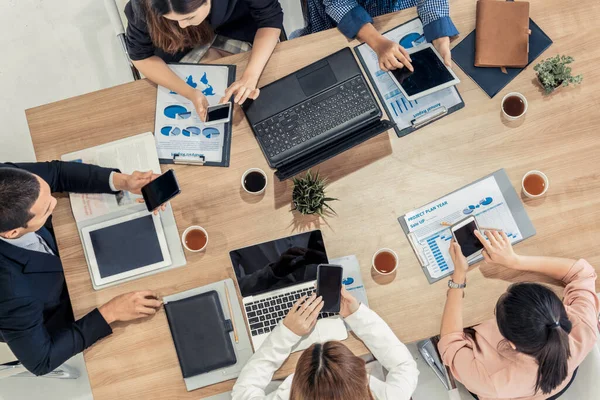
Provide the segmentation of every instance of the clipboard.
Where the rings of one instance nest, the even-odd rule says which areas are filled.
[[[510,210],[523,238],[512,243],[516,244],[535,235],[536,230],[531,221],[518,194],[512,185],[504,168],[499,170],[479,179],[469,184],[442,197],[442,198],[454,193],[458,192],[468,187],[493,176]],[[432,284],[451,275],[454,271],[450,271],[443,275],[437,278],[433,278],[428,271],[425,261],[417,248],[404,217],[406,215],[402,215],[398,220],[414,252],[429,283]],[[472,265],[482,260],[482,258],[476,258],[468,264]]]
[[[453,87],[444,90],[454,91],[460,100],[459,103],[449,107],[441,106],[433,111],[413,118],[410,126],[400,129],[396,123],[394,129],[398,137],[403,137],[444,117],[458,110],[462,109],[465,105],[462,97],[454,85]],[[387,115],[389,120],[395,122],[394,115],[404,107],[406,112],[413,108],[412,103],[402,97],[401,102],[397,102],[396,108],[386,100],[379,87],[376,82],[375,78],[369,69],[365,60],[359,49],[367,44],[362,43],[354,47],[354,51],[364,70],[365,74],[368,78],[384,109]],[[383,35],[387,34],[398,28],[421,20],[417,17],[405,23],[395,27],[383,33]],[[421,35],[417,40],[421,40],[421,43],[425,43],[424,35]],[[423,98],[436,95],[436,93]]]
[[[159,158],[160,164],[175,164],[196,165],[222,167],[229,167],[230,161],[232,134],[232,123],[231,122],[224,124],[222,155],[221,162],[205,161],[205,157],[201,154],[197,154],[183,151],[175,154],[173,158]],[[200,66],[204,65],[209,66],[214,66],[227,67],[228,71],[227,82],[227,88],[235,81],[236,75],[236,65],[220,64],[205,64],[183,63],[171,63],[168,65],[179,65]],[[155,135],[159,133],[156,131]]]

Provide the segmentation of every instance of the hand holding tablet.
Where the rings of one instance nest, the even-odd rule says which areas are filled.
[[[445,65],[441,57],[432,44],[428,43],[408,50],[411,58],[414,71],[410,71],[405,68],[393,70],[388,72],[393,81],[397,84],[404,96],[410,101],[414,100],[460,83],[459,79],[451,69]]]

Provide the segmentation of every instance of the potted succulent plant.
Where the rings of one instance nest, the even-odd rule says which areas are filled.
[[[322,217],[329,211],[335,214],[335,212],[327,202],[338,200],[334,198],[326,197],[325,188],[327,183],[325,178],[321,178],[318,172],[314,174],[309,170],[304,177],[296,178],[293,179],[294,186],[292,196],[293,209],[304,215],[317,215]]]
[[[534,66],[534,71],[536,71],[538,79],[546,94],[549,94],[561,86],[569,86],[569,84],[575,85],[581,83],[583,77],[582,75],[572,76],[571,73],[572,69],[568,65],[574,61],[573,57],[569,56],[564,56],[557,55],[557,56],[546,59]]]

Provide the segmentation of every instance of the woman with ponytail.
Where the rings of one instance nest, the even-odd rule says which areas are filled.
[[[226,102],[234,95],[234,102],[242,104],[248,97],[254,99],[260,94],[257,86],[260,76],[278,41],[283,25],[283,12],[278,0],[132,0],[125,6],[125,14],[128,20],[126,35],[126,44],[130,59],[139,71],[152,81],[182,95],[194,103],[198,115],[204,121],[208,102],[202,91],[187,84],[167,67],[167,63],[186,62],[190,63],[204,62],[232,54],[252,50],[248,63],[241,77],[229,87],[220,102]]]
[[[463,330],[462,306],[465,289],[449,289],[441,327],[441,337],[438,347],[444,363],[449,366],[453,374],[475,397],[482,400],[495,399],[541,400],[556,399],[566,391],[576,376],[577,368],[596,343],[598,331],[598,316],[600,305],[595,293],[596,274],[594,268],[584,260],[577,261],[563,258],[523,256],[515,254],[508,238],[503,232],[485,232],[487,239],[479,232],[475,233],[484,246],[483,256],[486,262],[521,271],[539,273],[562,282],[565,286],[563,301],[551,289],[536,283],[518,283],[511,285],[498,301],[495,310],[495,318],[467,330]],[[467,262],[458,244],[453,241],[450,251],[456,269],[451,280],[457,283],[466,283]]]

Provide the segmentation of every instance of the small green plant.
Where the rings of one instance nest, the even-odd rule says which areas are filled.
[[[326,202],[339,200],[334,198],[326,197],[325,193],[325,189],[327,182],[325,178],[321,178],[318,172],[313,175],[309,169],[304,177],[293,179],[294,186],[292,196],[293,209],[304,215],[309,215],[316,214],[323,217],[328,210],[335,214],[335,211]]]
[[[544,89],[546,94],[550,94],[561,85],[566,87],[570,84],[576,85],[581,83],[583,77],[582,75],[572,76],[571,73],[572,69],[568,65],[574,61],[573,57],[569,56],[561,56],[559,55],[543,60],[533,67],[537,74],[539,80]]]

